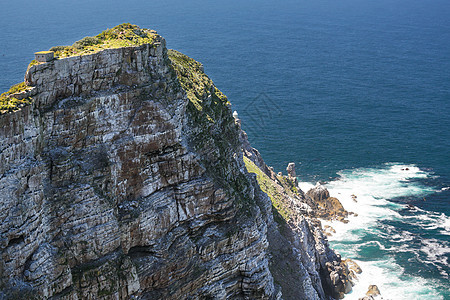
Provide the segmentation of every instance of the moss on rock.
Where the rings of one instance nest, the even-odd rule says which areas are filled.
[[[55,56],[62,58],[73,56],[76,56],[95,53],[102,50],[107,49],[126,47],[134,47],[146,44],[152,44],[157,36],[156,31],[147,29],[141,29],[139,26],[128,23],[124,23],[102,32],[94,37],[86,37],[76,42],[70,46],[55,46],[49,50],[55,52]]]
[[[294,214],[291,208],[284,201],[286,190],[287,189],[283,188],[270,178],[260,169],[248,158],[244,156],[244,161],[248,172],[256,174],[258,183],[262,191],[266,193],[271,199],[274,211],[274,218],[279,224],[282,220],[279,219],[280,215],[287,222]]]
[[[0,94],[0,114],[9,112],[17,110],[26,105],[32,102],[32,98],[28,97],[21,98],[16,96],[15,95],[30,89],[24,82],[13,85],[7,92]]]
[[[188,116],[192,148],[201,155],[201,161],[210,177],[224,189],[228,196],[235,198],[238,211],[250,214],[254,205],[254,200],[250,190],[251,183],[244,173],[240,172],[237,155],[241,155],[241,145],[239,139],[239,129],[234,120],[227,97],[214,85],[212,81],[204,72],[202,64],[187,56],[175,50],[168,50],[168,55],[181,86],[186,93],[189,100],[186,109]]]

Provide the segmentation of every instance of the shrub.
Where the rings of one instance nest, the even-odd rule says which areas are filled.
[[[71,46],[55,46],[51,48],[50,47],[49,51],[57,52],[66,50],[66,49],[70,47]]]
[[[77,49],[82,49],[88,46],[96,45],[96,44],[100,43],[100,40],[96,37],[86,37],[74,43],[72,46]]]
[[[12,86],[7,92],[1,94],[0,97],[0,114],[6,112],[8,112],[16,110],[25,105],[31,103],[32,99],[28,97],[29,98],[22,99],[20,100],[10,96],[13,94],[18,93],[24,91],[28,88],[25,84],[26,83],[22,82]]]

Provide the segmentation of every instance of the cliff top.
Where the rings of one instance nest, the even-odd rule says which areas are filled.
[[[19,109],[25,105],[31,103],[32,100],[28,97],[24,98],[17,96],[31,88],[27,86],[24,82],[13,85],[7,92],[0,94],[0,114]]]
[[[147,29],[141,29],[139,26],[128,23],[124,23],[116,26],[111,29],[108,29],[95,36],[87,36],[70,46],[56,46],[49,49],[55,53],[56,58],[63,58],[73,56],[77,56],[94,53],[106,49],[141,46],[141,45],[153,43],[157,35],[156,31]]]
[[[42,51],[36,53],[45,53],[51,51],[55,53],[55,59],[63,59],[63,58],[93,54],[106,49],[113,49],[127,47],[135,47],[147,44],[153,44],[158,36],[155,30],[142,29],[138,26],[129,23],[125,23],[106,30],[95,36],[86,37],[76,42],[70,46],[56,46],[49,49],[49,51]],[[0,114],[15,111],[32,102],[32,99],[22,93],[31,88],[26,85],[27,84],[23,82],[13,85],[8,92],[0,94]],[[46,62],[40,62],[33,60],[28,67],[39,64],[43,64]]]

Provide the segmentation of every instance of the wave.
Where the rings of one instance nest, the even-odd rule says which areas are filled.
[[[337,232],[329,237],[330,244],[343,256],[354,259],[363,269],[358,282],[346,299],[358,299],[365,294],[370,284],[376,284],[380,289],[383,299],[442,299],[450,297],[448,279],[449,273],[448,258],[450,251],[450,243],[446,237],[450,234],[450,218],[445,213],[428,211],[394,199],[401,199],[405,197],[419,201],[432,194],[442,192],[442,189],[427,185],[421,182],[436,176],[429,171],[422,170],[414,164],[387,163],[375,168],[361,168],[341,171],[338,178],[325,184],[331,196],[338,198],[346,210],[358,213],[349,217],[349,223],[345,224],[337,221],[321,221],[325,225],[331,225]],[[302,182],[299,187],[306,192],[315,184]]]
[[[439,230],[440,233],[444,235],[450,235],[450,217],[443,213],[431,212],[425,211],[417,208],[418,214],[411,216],[404,216],[404,218],[410,220],[409,222],[413,222],[416,226],[420,226],[422,228],[426,230]]]
[[[407,276],[404,269],[391,258],[380,261],[357,261],[363,271],[362,273],[358,275],[358,280],[351,293],[345,296],[345,299],[359,299],[366,293],[369,285],[376,284],[381,292],[381,296],[385,299],[397,300],[400,299],[444,299],[444,297],[432,287],[438,284],[437,283],[423,278]]]

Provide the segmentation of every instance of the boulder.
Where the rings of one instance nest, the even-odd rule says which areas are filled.
[[[319,183],[317,183],[316,186],[308,191],[307,194],[309,196],[315,201],[322,201],[328,199],[330,196],[329,192],[324,186]]]
[[[366,293],[367,296],[371,296],[372,297],[377,296],[381,294],[377,286],[378,285],[370,285],[367,292]]]

